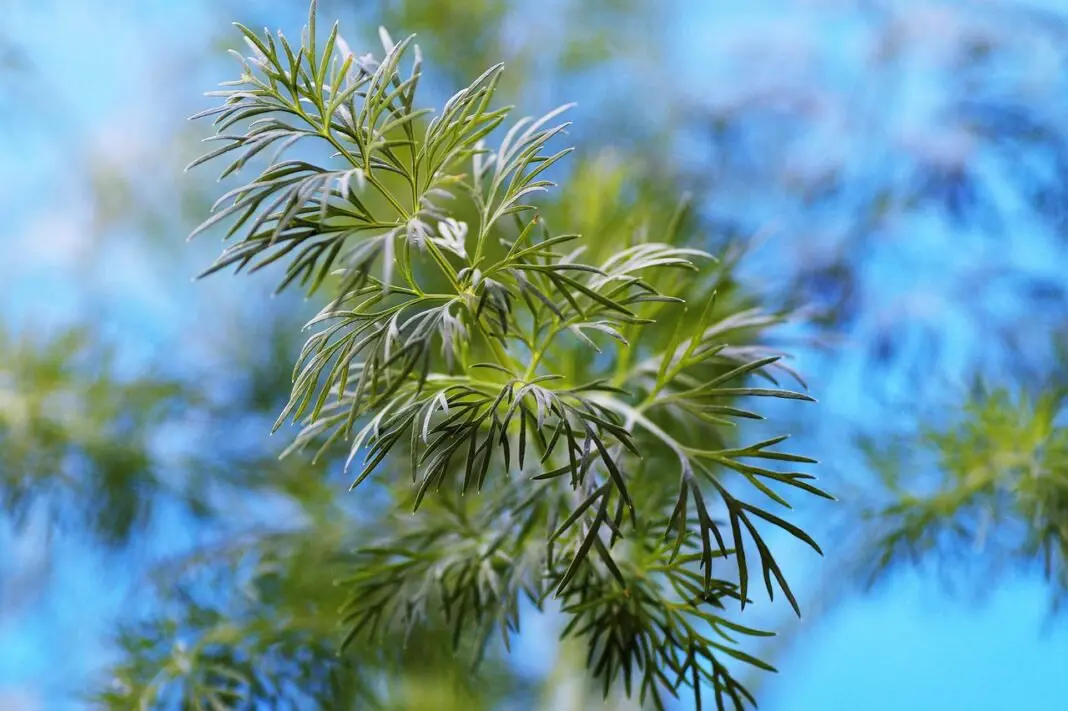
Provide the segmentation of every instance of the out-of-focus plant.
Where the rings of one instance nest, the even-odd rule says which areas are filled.
[[[981,589],[989,589],[989,579],[1007,567],[1041,570],[1051,586],[1051,596],[1055,606],[1061,604],[1068,589],[1068,434],[1064,419],[1064,388],[1049,389],[1034,397],[999,389],[990,391],[979,386],[965,409],[944,425],[924,425],[917,436],[867,446],[884,487],[869,495],[862,516],[868,534],[860,544],[863,569],[870,584],[880,580],[899,565],[937,566],[948,577],[979,568],[987,581]]]
[[[91,533],[108,546],[121,546],[147,521],[155,505],[168,498],[190,505],[194,511],[204,510],[201,492],[168,479],[152,449],[155,430],[188,403],[189,393],[179,381],[156,377],[121,378],[112,365],[113,354],[83,329],[70,329],[45,339],[2,333],[0,346],[0,503],[18,532],[30,516],[44,514],[50,528],[70,528]]]
[[[491,708],[511,693],[530,693],[528,686],[499,660],[489,660],[477,678],[470,676],[467,662],[453,652],[449,632],[438,624],[406,635],[397,631],[380,648],[342,657],[337,656],[336,613],[347,593],[332,581],[352,567],[352,555],[342,552],[369,532],[350,520],[318,520],[310,529],[245,536],[186,559],[181,566],[159,569],[155,583],[168,591],[165,605],[154,615],[124,624],[115,641],[123,657],[112,667],[110,680],[92,699],[108,708],[248,708],[259,702],[275,708],[356,708],[399,709],[433,707],[446,709]]]
[[[1068,23],[1062,10],[1047,4],[992,2],[979,7],[950,1],[924,4],[879,0],[850,6],[791,7],[779,23],[723,23],[732,45],[717,56],[723,76],[747,76],[747,82],[714,80],[686,98],[689,133],[685,169],[709,187],[709,209],[719,223],[753,229],[775,222],[774,250],[765,251],[762,267],[775,275],[784,299],[803,301],[826,330],[846,334],[873,367],[910,377],[920,369],[952,367],[963,357],[968,368],[1032,376],[1045,370],[1050,354],[1040,339],[1068,305],[1068,289],[1056,273],[1031,258],[1062,244],[1068,195],[1065,191],[1068,157],[1065,52]],[[818,42],[816,28],[833,25],[850,38],[847,42]],[[872,392],[880,392],[888,378],[875,383]]]

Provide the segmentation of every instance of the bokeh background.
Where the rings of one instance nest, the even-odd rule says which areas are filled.
[[[842,503],[798,512],[828,554],[784,559],[806,617],[795,623],[781,610],[758,605],[754,618],[781,631],[762,652],[782,671],[750,679],[765,710],[844,709],[1068,709],[1068,635],[1059,603],[1068,585],[1068,419],[1062,406],[1068,322],[1068,4],[1049,1],[627,0],[322,0],[322,19],[338,19],[352,49],[372,48],[379,23],[395,36],[416,32],[428,61],[423,100],[436,105],[492,63],[506,61],[505,98],[531,114],[577,99],[567,208],[579,229],[637,200],[669,202],[691,192],[707,247],[725,256],[741,289],[798,317],[781,331],[820,406],[775,411],[804,449],[822,459],[821,479]],[[240,43],[231,21],[298,32],[308,8],[303,0],[0,0],[0,710],[88,709],[90,696],[147,665],[178,675],[198,634],[245,635],[251,655],[265,630],[293,629],[276,647],[315,647],[333,636],[332,619],[294,621],[293,600],[318,600],[329,583],[319,542],[342,540],[361,507],[341,468],[276,457],[284,442],[266,436],[287,391],[301,323],[317,309],[294,295],[266,299],[272,285],[257,277],[192,279],[219,250],[213,235],[185,242],[219,191],[209,173],[183,173],[209,128],[184,121],[210,103],[201,94],[235,73],[225,50]],[[456,708],[597,708],[601,699],[556,662],[552,620],[529,622],[513,654],[496,659],[482,694]],[[407,708],[445,708],[436,666],[449,664],[428,653],[410,684]]]

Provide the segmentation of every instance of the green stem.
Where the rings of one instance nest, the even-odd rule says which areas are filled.
[[[486,210],[479,209],[479,231],[476,243],[476,250],[472,262],[473,268],[477,267],[481,260],[484,243],[489,231],[489,227],[487,224],[488,215],[486,214]],[[479,196],[479,201],[481,204],[481,196]]]
[[[298,102],[294,102],[290,108],[312,127],[317,129],[320,135],[332,145],[355,168],[362,168],[366,179],[392,206],[401,218],[406,221],[411,215],[404,209],[388,189],[370,172],[368,162],[369,156],[362,166],[346,147],[338,141],[330,130],[330,117],[322,117],[318,124],[305,112]]]
[[[382,194],[396,211],[401,219],[406,221],[411,217],[391,193],[370,171],[365,169],[365,176],[369,184],[376,188],[377,191]],[[335,145],[340,145],[335,141],[331,137],[332,141]]]
[[[523,378],[525,381],[529,381],[535,373],[536,369],[540,362],[543,355],[544,350],[537,350],[532,352],[532,358],[530,363],[524,374]]]
[[[441,252],[437,245],[428,239],[425,244],[438,264],[441,268],[458,294],[462,294],[464,290],[459,281],[457,272]]]
[[[561,322],[557,317],[553,316],[553,325],[548,332],[541,348],[531,350],[533,354],[531,363],[526,372],[525,379],[528,379],[534,375],[535,370],[540,363],[545,353],[549,348],[554,338],[565,329],[579,322],[580,317],[576,316]]]
[[[497,360],[498,364],[514,372],[517,368],[518,364],[516,360],[510,356],[499,342],[484,328],[480,322],[476,321],[476,324]]]

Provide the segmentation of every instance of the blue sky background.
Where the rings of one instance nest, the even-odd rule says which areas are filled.
[[[5,325],[44,330],[90,317],[121,344],[124,367],[140,369],[214,319],[238,318],[243,296],[258,288],[249,280],[222,279],[193,286],[188,278],[216,247],[212,242],[186,247],[187,216],[173,198],[186,177],[177,171],[194,150],[183,117],[205,105],[199,93],[226,75],[231,66],[206,57],[230,18],[208,1],[9,0],[0,3],[0,33],[17,39],[32,61],[27,78],[0,80],[0,215],[0,282]],[[801,590],[802,608],[814,610],[777,663],[782,672],[762,687],[762,708],[772,711],[1068,709],[1068,632],[1062,622],[1048,620],[1048,592],[1038,576],[1003,577],[980,605],[949,596],[934,576],[905,571],[874,592],[819,610],[827,568],[799,549],[786,566]],[[857,82],[864,35],[848,13],[834,14],[835,3],[708,3],[691,0],[655,31],[668,42],[666,67],[651,67],[642,82],[670,81],[687,99],[714,105],[755,84],[815,81],[803,68],[817,66],[820,81]],[[70,709],[58,691],[81,689],[109,658],[104,638],[116,616],[137,607],[137,585],[82,542],[66,539],[58,546],[46,592],[9,614],[0,607],[0,710]],[[869,303],[897,306],[943,330],[950,348],[938,362],[939,378],[925,398],[962,392],[971,353],[982,348],[983,328],[954,305],[951,274],[977,269],[991,260],[1066,283],[1063,242],[1024,222],[1014,226],[1011,249],[961,248],[958,235],[935,223],[918,225],[924,239],[877,244],[862,285]],[[811,448],[833,463],[842,423],[873,423],[894,419],[866,395],[863,342],[887,317],[877,307],[863,318],[833,357],[811,351],[798,362],[821,401],[823,425],[806,435]],[[108,176],[134,175],[137,200],[150,205],[162,230],[117,218],[87,178],[107,182]],[[0,531],[0,575],[34,569],[43,546],[32,531],[20,540]],[[937,91],[911,74],[903,103],[889,108],[903,125],[922,127]],[[747,265],[753,281],[771,282],[801,246],[773,241]],[[182,549],[197,537],[176,520],[163,519],[152,553]],[[760,44],[797,57],[797,63],[755,63],[742,72],[729,60]],[[830,131],[812,151],[852,151],[860,148]],[[1022,306],[1008,295],[979,294],[1009,319]],[[278,24],[295,34],[303,13],[296,2],[292,11],[273,12]],[[615,83],[587,87],[577,122]],[[890,391],[905,392],[907,382],[891,372],[883,385]],[[541,88],[550,98],[564,100],[566,87]],[[248,11],[267,15],[269,3],[249,1]],[[527,654],[545,652],[537,639],[528,639]],[[792,218],[770,206],[775,221]],[[837,466],[849,468],[843,452]]]

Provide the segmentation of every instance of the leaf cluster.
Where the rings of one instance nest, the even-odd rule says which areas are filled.
[[[590,673],[603,680],[606,695],[621,682],[629,696],[636,667],[643,699],[688,686],[712,686],[718,709],[753,702],[723,664],[724,656],[766,667],[728,642],[730,633],[755,634],[718,614],[727,598],[748,603],[750,574],[756,561],[770,596],[777,585],[797,611],[796,600],[761,530],[773,526],[820,550],[806,532],[736,490],[745,483],[776,505],[789,507],[784,489],[829,498],[805,472],[783,471],[779,464],[811,464],[812,458],[775,449],[784,435],[739,447],[725,435],[738,421],[763,419],[740,403],[750,399],[812,400],[779,384],[777,374],[794,375],[759,336],[782,319],[751,308],[718,315],[713,256],[686,244],[687,205],[659,225],[643,222],[610,245],[585,242],[578,234],[554,231],[530,199],[548,190],[568,149],[548,148],[568,127],[556,121],[566,107],[506,126],[511,110],[491,105],[503,67],[494,66],[432,113],[414,102],[424,61],[412,37],[396,42],[382,30],[383,58],[353,54],[334,26],[318,46],[314,5],[300,45],[239,26],[253,56],[241,57],[242,76],[217,94],[223,103],[197,116],[213,117],[223,145],[193,163],[226,157],[225,178],[253,164],[269,146],[276,151],[256,177],[220,198],[215,215],[196,231],[228,223],[226,238],[236,240],[208,271],[284,266],[280,290],[299,282],[309,294],[330,293],[294,370],[292,394],[275,427],[292,418],[301,425],[290,451],[314,445],[320,455],[333,456],[345,441],[349,462],[359,467],[351,487],[385,486],[396,505],[420,510],[412,525],[391,522],[379,543],[362,548],[352,574],[341,583],[351,591],[343,616],[347,643],[379,644],[381,629],[415,629],[442,615],[456,643],[474,638],[481,650],[495,628],[505,640],[518,629],[521,596],[539,607],[555,596],[570,621],[564,633],[588,641]],[[329,150],[328,166],[281,155],[302,141]],[[713,573],[714,560],[734,559],[735,581]]]

